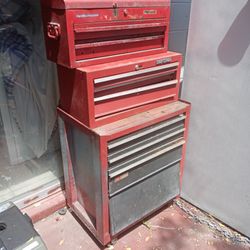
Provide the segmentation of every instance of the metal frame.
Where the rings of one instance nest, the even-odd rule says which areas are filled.
[[[68,205],[88,228],[99,241],[104,245],[108,244],[117,235],[111,235],[110,228],[108,184],[107,176],[108,164],[108,153],[107,149],[108,142],[115,139],[152,125],[171,118],[178,115],[184,114],[186,117],[184,125],[185,126],[184,137],[185,141],[187,140],[189,116],[191,107],[189,103],[182,101],[178,101],[167,105],[160,107],[129,117],[125,119],[102,126],[91,130],[82,123],[59,108],[58,107],[60,132],[61,138],[65,179],[65,183],[67,202]],[[96,222],[95,227],[91,222],[83,206],[78,201],[73,168],[69,146],[67,139],[67,134],[69,131],[69,126],[73,126],[79,129],[83,133],[91,136],[93,153],[94,151],[95,157],[93,164],[93,170],[95,177],[100,185],[96,193],[96,209],[95,214]],[[182,154],[180,174],[180,183],[181,183],[183,172],[186,146],[186,142],[182,149]],[[133,224],[128,227],[134,226],[134,222]]]

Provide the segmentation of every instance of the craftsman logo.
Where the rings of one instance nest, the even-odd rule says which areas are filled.
[[[99,17],[99,14],[97,13],[91,13],[89,14],[77,14],[76,17],[79,18],[88,18],[95,17]]]
[[[149,15],[156,14],[157,14],[157,10],[144,10],[144,14],[148,15],[151,14]]]
[[[171,62],[172,60],[172,58],[170,57],[168,58],[160,59],[156,61],[156,65],[160,65]]]

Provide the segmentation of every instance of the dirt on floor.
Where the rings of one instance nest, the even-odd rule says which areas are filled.
[[[115,245],[111,245],[105,249],[124,250],[186,250],[190,249],[209,250],[241,250],[250,249],[250,245],[244,242],[236,242],[215,229],[211,229],[206,223],[202,224],[193,216],[194,212],[198,212],[197,216],[201,216],[203,213],[192,207],[188,204],[187,208],[193,212],[191,215],[181,209],[174,203],[168,206],[160,212],[142,223],[119,238]],[[35,227],[45,242],[49,250],[96,250],[103,249],[87,231],[83,225],[69,212],[64,215],[60,215],[56,213],[45,219],[35,224]],[[222,231],[232,230],[219,223],[225,230]],[[235,234],[239,235],[236,231]]]

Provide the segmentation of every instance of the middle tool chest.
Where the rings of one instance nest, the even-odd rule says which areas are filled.
[[[140,57],[135,59],[125,60],[109,63],[75,69],[70,69],[62,66],[58,66],[58,73],[60,89],[60,108],[86,125],[91,128],[105,124],[154,107],[178,100],[180,81],[180,75],[182,60],[181,54],[170,52],[149,56]]]
[[[177,101],[129,117],[91,130],[78,120],[73,118],[62,110],[58,109],[60,118],[59,120],[65,180],[67,202],[76,215],[80,218],[100,242],[104,245],[126,229],[161,207],[169,201],[179,195],[180,191],[184,157],[190,109],[190,104],[182,101]]]
[[[58,64],[73,68],[93,64],[102,63],[150,54],[155,54],[167,51],[170,10],[170,0],[162,0],[158,1],[154,0],[117,0],[113,1],[107,0],[96,1],[82,0],[41,0],[42,5],[45,37],[47,53],[47,57]]]

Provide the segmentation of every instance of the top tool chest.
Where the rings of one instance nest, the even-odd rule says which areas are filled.
[[[123,0],[110,1],[108,0],[97,1],[77,0],[42,0],[42,8],[45,36],[47,55],[48,59],[64,66],[71,68],[102,63],[139,56],[159,53],[167,50],[169,21],[170,13],[170,0],[159,1],[139,0]]]

